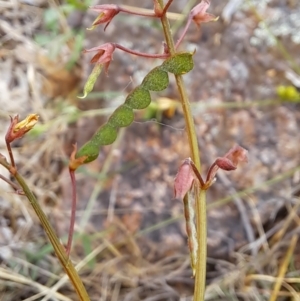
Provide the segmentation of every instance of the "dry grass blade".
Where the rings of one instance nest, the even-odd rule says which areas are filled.
[[[18,283],[28,285],[40,291],[42,295],[43,295],[47,294],[50,290],[49,288],[19,274],[14,273],[13,271],[9,271],[9,272],[5,269],[0,267],[0,278],[4,279],[5,280],[9,280]],[[72,301],[71,299],[57,292],[53,292],[53,297],[54,297],[59,300],[64,301]],[[68,280],[67,276],[66,277]]]
[[[247,281],[254,280],[262,281],[266,281],[275,283],[277,281],[278,277],[270,276],[268,275],[252,274],[248,276],[247,277]],[[282,278],[282,281],[289,284],[300,284],[300,278]]]
[[[107,247],[105,244],[103,244],[99,246],[88,255],[81,261],[75,267],[77,271],[78,271],[84,267],[88,262],[94,258],[100,253]],[[57,290],[61,287],[67,282],[68,282],[68,276],[66,275],[64,275],[56,284],[49,289],[48,288],[47,295],[40,301],[46,301],[53,297],[56,293]]]
[[[278,275],[276,282],[274,286],[274,289],[270,298],[269,301],[276,301],[276,300],[282,284],[284,275],[285,275],[292,256],[298,240],[298,235],[296,234],[292,237],[290,245],[286,254],[280,267]]]
[[[272,245],[281,240],[290,226],[293,221],[298,217],[298,211],[300,204],[300,202],[298,202],[292,209],[290,213],[286,219],[283,225],[279,230],[272,238],[270,241],[270,245]]]

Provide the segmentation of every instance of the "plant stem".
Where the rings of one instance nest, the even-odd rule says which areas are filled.
[[[72,196],[72,207],[70,221],[69,231],[67,244],[66,251],[67,255],[69,256],[70,254],[72,243],[74,231],[75,222],[76,210],[77,197],[76,192],[76,183],[75,174],[74,170],[70,169],[69,168],[70,179],[71,177]]]
[[[14,158],[11,147],[10,143],[6,141],[6,145],[9,155],[11,161],[11,165],[14,169],[15,167],[15,163]]]
[[[200,190],[200,193],[195,195],[196,217],[196,225],[198,246],[197,253],[197,257],[195,271],[195,278],[194,301],[203,301],[204,299],[206,276],[206,255],[207,251],[206,240],[207,233],[206,210],[206,190]],[[198,144],[193,117],[192,116],[191,109],[186,90],[182,77],[183,76],[175,76],[177,85],[181,100],[186,126],[192,161],[200,172],[201,166]],[[166,41],[171,55],[175,55],[175,46],[171,31],[169,22],[165,13],[161,19],[162,24]],[[163,8],[163,0],[159,0],[159,2]]]
[[[164,7],[163,10],[163,15],[166,14],[166,13],[173,1],[174,0],[168,0],[168,1]]]
[[[13,182],[2,175],[0,175],[0,179],[1,179],[12,187],[16,192],[17,193],[21,195],[24,195],[24,193],[23,193],[18,185],[14,183]]]
[[[65,249],[61,244],[53,228],[49,222],[45,214],[38,203],[36,198],[32,192],[29,188],[21,175],[16,171],[13,175],[18,182],[29,201],[36,213],[54,249],[56,255],[68,276],[78,296],[81,301],[89,301],[90,299],[82,282],[76,270],[71,261],[70,261]],[[11,170],[11,166],[4,157],[0,157],[0,164],[10,171]]]
[[[121,50],[130,54],[136,55],[142,57],[151,58],[164,59],[169,57],[169,54],[150,54],[137,51],[133,50],[132,50],[121,45],[117,43],[112,43],[115,47]]]
[[[148,17],[158,18],[154,12],[153,14],[153,11],[148,12],[134,8],[133,10],[129,9],[129,6],[118,6],[120,12],[127,13],[129,14],[141,16]]]
[[[181,43],[184,38],[191,23],[192,20],[189,16],[185,27],[181,34],[180,38],[177,41],[175,47],[177,49]]]
[[[206,201],[206,190],[201,189],[199,194],[196,199],[196,220],[197,238],[198,244],[197,255],[195,280],[194,295],[194,301],[204,301],[205,290],[206,278],[206,269],[207,247],[207,234]]]

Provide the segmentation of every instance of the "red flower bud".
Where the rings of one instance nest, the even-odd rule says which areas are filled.
[[[19,117],[18,115],[13,118],[11,116],[11,123],[6,134],[5,138],[7,143],[10,143],[17,139],[22,138],[26,133],[32,129],[37,122],[39,117],[37,114],[30,114],[23,120],[19,122]]]
[[[107,23],[104,28],[104,31],[114,17],[116,15],[120,12],[119,7],[116,5],[110,4],[106,4],[104,5],[98,5],[90,7],[90,9],[99,13],[100,13],[98,17],[95,20],[92,25],[93,26],[87,29],[92,30],[97,26],[97,25]]]
[[[240,146],[238,145],[236,145],[229,150],[229,151],[224,157],[229,158],[227,159],[231,160],[232,164],[237,167],[237,166],[239,162],[243,162],[247,163],[248,161],[248,151]]]
[[[219,158],[217,158],[210,168],[207,175],[206,182],[208,186],[209,187],[214,179],[219,168],[220,168],[227,171],[235,170],[240,162],[248,162],[248,151],[240,146],[236,145],[230,149],[223,157]]]
[[[210,1],[208,0],[203,0],[191,10],[190,15],[190,16],[197,25],[198,26],[200,26],[201,23],[213,21],[217,21],[218,19],[219,18],[215,16],[206,12],[210,5]]]
[[[235,170],[237,167],[234,165],[233,165],[232,161],[227,158],[218,158],[217,160],[216,158],[215,164],[220,168],[227,171]]]
[[[193,169],[191,165],[191,159],[189,158],[184,160],[179,169],[174,181],[174,192],[175,198],[183,198],[190,189],[195,178]]]
[[[97,51],[96,56],[95,54],[91,60],[91,63],[101,64],[105,66],[106,74],[110,63],[111,62],[113,53],[115,49],[115,45],[112,43],[105,43],[105,44],[86,50],[84,50],[84,53],[89,52]]]

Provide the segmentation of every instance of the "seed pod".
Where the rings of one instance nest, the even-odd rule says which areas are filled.
[[[151,102],[151,98],[150,93],[149,91],[139,86],[132,91],[130,92],[125,101],[125,104],[129,107],[133,109],[143,109],[147,107],[148,107]]]
[[[193,67],[192,53],[179,53],[165,60],[165,62],[160,66],[156,67],[149,72],[139,86],[129,93],[124,103],[115,110],[108,120],[94,135],[90,141],[89,141],[79,149],[75,156],[76,159],[82,158],[77,162],[75,163],[82,164],[88,163],[96,159],[98,156],[101,146],[111,144],[117,139],[117,132],[120,127],[127,127],[134,121],[134,109],[143,109],[149,106],[151,100],[150,91],[161,91],[167,88],[169,83],[168,72],[178,75],[189,72]],[[103,66],[97,63],[84,88],[84,97],[91,91],[97,78],[101,71]]]
[[[117,137],[117,132],[116,128],[112,125],[108,123],[106,123],[98,130],[92,138],[91,140],[95,142],[98,146],[99,149],[100,147],[100,146],[112,144],[116,139]]]
[[[141,86],[143,88],[146,90],[155,91],[161,91],[167,88],[168,84],[169,84],[169,80],[167,72],[163,71],[160,66],[153,69],[147,74],[142,83]]]

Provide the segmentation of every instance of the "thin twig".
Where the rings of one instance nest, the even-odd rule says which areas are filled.
[[[10,142],[9,144],[6,140],[6,145],[10,159],[11,163],[11,167],[15,169],[16,168],[14,158],[11,147]]]
[[[139,15],[144,14],[148,14],[153,13],[153,9],[138,8],[136,7],[126,5],[122,5],[122,9],[135,10]],[[184,16],[181,14],[169,12],[167,12],[167,17],[171,20],[178,20]]]
[[[192,18],[189,17],[187,21],[186,25],[181,34],[179,38],[176,43],[175,48],[177,49],[181,43],[184,38],[191,23],[192,19]]]
[[[0,173],[0,179],[1,179],[10,185],[18,194],[23,195],[24,195],[24,193],[20,187],[16,184],[2,175]]]
[[[113,43],[114,46],[119,49],[125,52],[135,55],[148,58],[153,58],[164,59],[169,57],[171,55],[167,54],[150,54],[137,51],[135,51],[131,49],[125,47],[117,43]]]
[[[164,7],[162,14],[163,15],[165,15],[171,4],[172,4],[173,0],[169,0]]]
[[[74,170],[69,169],[70,179],[71,177],[72,196],[72,205],[70,221],[69,231],[67,244],[66,251],[68,255],[69,256],[72,244],[73,237],[74,231],[75,222],[76,208],[77,199],[76,190],[76,182]]]

